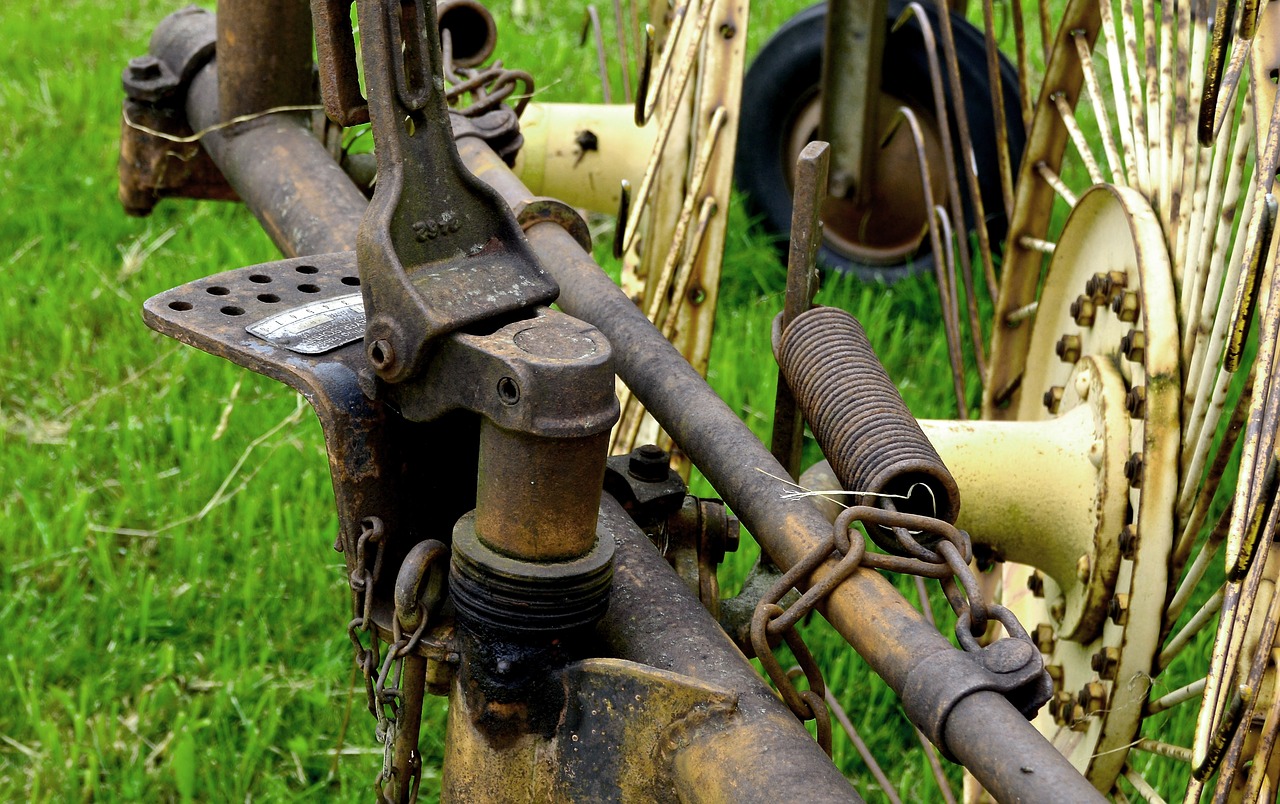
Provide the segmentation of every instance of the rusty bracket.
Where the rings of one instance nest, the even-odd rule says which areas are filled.
[[[131,58],[121,77],[126,97],[123,104],[118,196],[127,214],[146,217],[160,198],[172,196],[217,200],[238,200],[238,196],[198,142],[190,139],[193,133],[185,113],[186,90],[195,74],[213,58],[216,40],[214,15],[193,6],[167,16],[154,31],[147,54]]]
[[[440,74],[439,29],[425,20],[435,18],[435,0],[404,4],[382,0],[360,1],[358,6],[371,121],[377,146],[378,184],[359,231],[357,251],[367,320],[366,354],[381,379],[394,386],[420,373],[435,339],[480,321],[505,316],[554,300],[559,288],[537,262],[513,216],[496,193],[467,170],[457,153]]]

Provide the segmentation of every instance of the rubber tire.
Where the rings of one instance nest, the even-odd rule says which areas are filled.
[[[792,212],[792,200],[787,178],[791,156],[785,153],[790,132],[805,104],[820,85],[826,6],[823,2],[796,14],[773,35],[752,63],[745,77],[735,172],[736,186],[745,194],[749,210],[778,241],[785,259]],[[1009,227],[1004,212],[983,34],[954,12],[951,17],[988,234],[997,249]],[[913,20],[893,34],[887,31],[907,5],[907,0],[890,0],[886,20],[886,40],[882,73],[882,90],[934,115],[928,64],[918,23]],[[818,259],[823,267],[852,274],[863,280],[893,282],[909,275],[934,269],[928,237],[910,262],[896,265],[862,265],[824,243]],[[1001,55],[1000,66],[1011,158],[1015,172],[1026,143],[1015,68]],[[951,127],[960,185],[965,202],[966,229],[972,231],[975,225],[966,190],[954,112]],[[926,8],[937,37],[941,36],[934,7]],[[946,67],[939,41],[939,59]]]

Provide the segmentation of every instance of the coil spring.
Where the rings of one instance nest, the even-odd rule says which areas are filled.
[[[869,494],[898,495],[907,499],[890,498],[897,510],[955,522],[960,507],[959,493],[954,479],[910,412],[873,350],[859,322],[850,314],[837,308],[816,307],[797,317],[774,344],[780,368],[817,440],[845,490],[870,492],[856,503],[884,508],[886,499]],[[928,487],[929,494],[919,488],[919,483]]]

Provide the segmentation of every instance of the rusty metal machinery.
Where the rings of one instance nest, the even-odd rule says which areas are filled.
[[[920,106],[869,118],[909,142],[915,153],[961,419],[974,365],[984,385],[983,421],[913,422],[851,319],[809,306],[826,156],[805,148],[796,175],[792,292],[774,342],[784,372],[779,411],[799,400],[839,479],[802,482],[861,495],[831,526],[806,499],[779,499],[779,479],[798,470],[799,417],[783,423],[771,455],[703,382],[733,151],[747,3],[726,0],[654,5],[644,67],[628,106],[564,107],[506,103],[527,75],[482,65],[495,46],[492,20],[479,2],[358,2],[362,47],[352,40],[350,1],[313,0],[311,16],[295,2],[220,2],[217,17],[192,9],[171,16],[126,71],[120,198],[136,214],[168,195],[243,199],[289,260],[209,276],[147,302],[149,325],[300,389],[318,411],[329,450],[354,613],[349,629],[386,755],[378,787],[395,801],[416,796],[418,714],[426,693],[451,697],[445,791],[453,799],[499,798],[517,778],[533,799],[623,798],[773,800],[801,785],[817,800],[854,795],[791,713],[827,724],[821,677],[789,626],[817,609],[891,686],[922,733],[1000,800],[1156,797],[1144,774],[1166,759],[1194,802],[1209,785],[1218,799],[1269,800],[1275,796],[1277,559],[1274,238],[1276,9],[1259,4],[1160,7],[1073,0],[1058,24],[1042,19],[1047,77],[1033,89],[1021,18],[1015,46],[1027,147],[1018,175],[1006,157],[998,177],[1010,230],[999,278],[993,243],[952,236],[981,198],[962,106],[950,14],[905,8],[929,46],[935,128],[960,133],[955,156],[939,160]],[[761,575],[760,599],[718,615],[742,648],[762,659],[781,701],[719,632],[714,567],[738,535],[722,504],[688,497],[666,449],[697,464],[781,572]],[[957,615],[958,651],[874,569],[939,578]],[[589,259],[590,232],[570,204],[621,212],[617,248],[626,266],[621,290]],[[372,119],[378,178],[372,189],[332,157],[333,128]],[[865,176],[866,132],[838,132],[837,185]],[[1204,700],[1192,745],[1170,744],[1160,732],[1169,717]],[[801,657],[809,689],[799,690],[771,656],[782,639]],[[991,292],[997,317],[987,355],[976,298]],[[1219,623],[1209,666],[1189,670],[1188,645],[1201,644]],[[428,442],[459,456],[447,472],[418,456]],[[324,98],[314,96],[311,59],[313,19]],[[978,577],[968,567],[975,551],[1000,569]],[[1241,483],[1221,482],[1239,442]],[[993,96],[1002,98],[999,58],[991,57]],[[563,139],[581,121],[595,140]],[[1244,344],[1256,316],[1257,356]],[[867,550],[855,522],[886,552]],[[655,747],[617,756],[614,745]],[[331,122],[312,119],[321,99]]]

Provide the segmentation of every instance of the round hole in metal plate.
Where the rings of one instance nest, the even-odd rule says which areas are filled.
[[[254,274],[249,277],[250,281],[257,284],[264,284],[269,283],[272,281],[271,277],[263,274]]]
[[[278,303],[280,300],[279,296],[272,294],[267,294],[265,293],[257,295],[257,299],[261,302],[266,303]]]
[[[346,276],[342,277],[341,281],[344,285],[353,286],[360,286],[360,279],[355,276]]]
[[[212,295],[221,296],[229,295],[230,291],[226,287],[218,286],[212,286],[206,289],[206,292]]]
[[[242,315],[246,312],[243,308],[228,305],[221,308],[220,312],[229,316],[237,316]]]
[[[191,303],[184,301],[173,301],[168,304],[169,309],[182,312],[191,310],[193,306]]]
[[[316,285],[312,284],[302,284],[297,286],[298,290],[305,293],[316,293],[320,292],[320,288]]]
[[[295,271],[302,274],[317,274],[319,269],[311,265],[301,265],[296,266]]]

